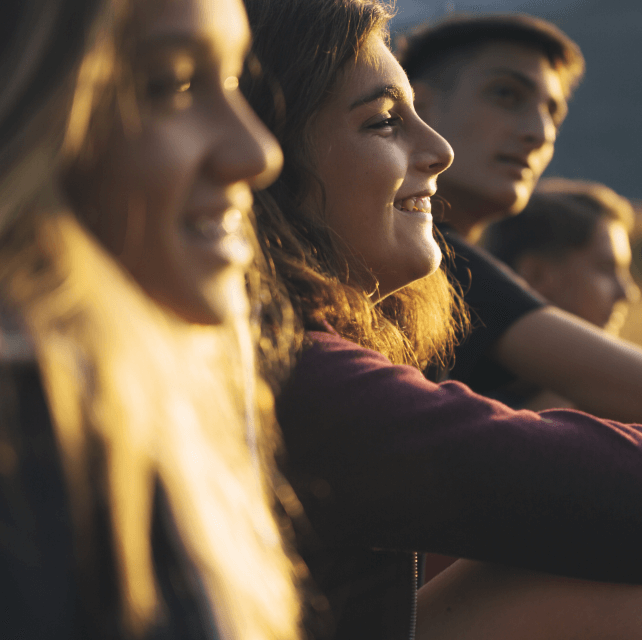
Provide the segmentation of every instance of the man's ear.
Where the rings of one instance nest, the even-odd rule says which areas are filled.
[[[420,117],[429,125],[432,118],[432,111],[434,107],[436,98],[435,94],[435,90],[426,83],[422,81],[416,81],[412,83],[415,94],[415,99],[414,103],[415,109]]]
[[[546,297],[550,294],[551,288],[555,286],[557,278],[556,266],[548,259],[533,253],[525,253],[517,262],[515,266],[516,273],[520,276],[532,287]]]

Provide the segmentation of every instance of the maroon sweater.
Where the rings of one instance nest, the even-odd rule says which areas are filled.
[[[431,383],[412,367],[392,365],[383,355],[360,347],[330,332],[309,332],[310,341],[276,407],[287,449],[286,474],[303,504],[312,534],[301,535],[301,550],[319,587],[329,599],[336,637],[393,640],[412,637],[414,597],[414,551],[427,551],[513,565],[587,579],[642,583],[642,426],[600,420],[578,411],[561,410],[541,412],[516,411],[475,394],[459,382]]]

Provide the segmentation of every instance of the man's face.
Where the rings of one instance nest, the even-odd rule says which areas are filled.
[[[518,213],[526,205],[539,178],[552,158],[557,131],[567,111],[564,89],[560,76],[551,66],[545,55],[529,47],[505,42],[498,42],[485,45],[471,54],[471,58],[460,66],[454,86],[446,91],[429,89],[422,83],[416,83],[417,96],[416,109],[420,116],[432,127],[449,141],[455,152],[454,164],[440,178],[439,193],[453,203],[453,215],[461,214],[478,216],[474,223],[505,213]]]
[[[586,245],[580,248],[570,250],[561,258],[548,258],[543,256],[527,255],[516,265],[516,271],[521,275],[538,291],[556,305],[598,326],[615,335],[619,333],[626,316],[629,304],[638,298],[639,292],[630,274],[631,256],[628,233],[625,227],[618,222],[606,219],[599,219],[594,231]]]

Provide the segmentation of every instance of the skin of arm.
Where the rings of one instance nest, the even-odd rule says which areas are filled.
[[[552,408],[562,408],[577,409],[576,405],[575,405],[567,399],[549,390],[544,390],[524,404],[522,408],[534,411],[540,411]]]
[[[418,591],[417,640],[512,640],[569,640],[575,638],[586,640],[602,640],[613,637],[622,640],[639,638],[642,627],[642,587],[590,582],[474,561],[460,560],[440,574]]]
[[[601,417],[627,422],[642,422],[642,349],[634,344],[614,337],[575,316],[557,308],[548,306],[528,313],[518,320],[499,338],[492,352],[498,362],[520,378],[552,391],[569,400],[579,409]]]

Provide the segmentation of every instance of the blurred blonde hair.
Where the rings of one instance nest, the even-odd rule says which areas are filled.
[[[187,324],[155,304],[83,228],[65,205],[57,190],[61,136],[57,129],[71,113],[65,146],[66,154],[78,153],[100,91],[109,87],[115,55],[112,34],[124,3],[113,3],[101,20],[101,30],[81,66],[62,79],[62,88],[77,87],[71,107],[64,89],[47,98],[48,128],[42,108],[33,118],[40,133],[0,175],[0,201],[3,207],[0,222],[0,289],[23,318],[33,343],[48,399],[70,493],[81,584],[90,614],[97,625],[114,612],[105,611],[91,558],[97,549],[97,507],[108,504],[122,626],[128,635],[139,636],[163,614],[150,542],[152,505],[156,480],[164,489],[185,556],[185,568],[192,564],[222,637],[246,640],[295,638],[298,634],[299,607],[294,574],[305,570],[287,557],[272,509],[272,492],[282,490],[274,471],[273,456],[277,441],[271,395],[256,374],[254,355],[256,338],[247,319],[232,326],[206,327]]]

